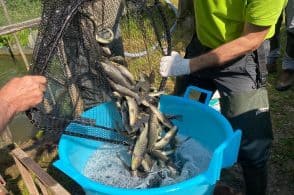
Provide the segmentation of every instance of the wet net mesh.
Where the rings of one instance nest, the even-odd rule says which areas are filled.
[[[99,126],[99,124],[94,124],[86,118],[82,118],[81,113],[102,103],[111,101],[113,95],[112,90],[107,80],[107,76],[100,63],[113,60],[126,66],[124,55],[124,49],[128,48],[133,53],[145,52],[146,61],[139,61],[143,66],[150,68],[153,63],[150,57],[151,53],[156,52],[160,54],[167,54],[171,51],[169,29],[166,17],[164,11],[164,6],[157,0],[52,0],[48,1],[43,1],[43,13],[32,61],[31,73],[35,75],[44,75],[48,80],[47,88],[43,102],[26,113],[34,125],[44,130],[63,131],[67,125],[73,121],[82,125]],[[113,31],[114,39],[106,43],[97,41],[97,36],[103,36],[105,29],[108,33]],[[101,129],[94,129],[93,132]],[[132,47],[130,43],[134,44]]]

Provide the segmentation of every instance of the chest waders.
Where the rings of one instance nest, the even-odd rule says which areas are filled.
[[[268,98],[266,89],[263,87],[250,92],[246,92],[234,95],[231,95],[221,98],[220,101],[222,112],[230,122],[234,129],[239,128],[242,130],[242,140],[238,160],[242,166],[246,187],[246,195],[265,195],[267,186],[267,167],[266,163],[269,158],[271,145],[273,137],[271,127]]]
[[[266,62],[266,50],[263,43],[255,52],[257,57],[257,89],[249,92],[242,92],[238,94],[232,94],[228,96],[222,97],[220,101],[222,109],[222,113],[229,119],[234,129],[239,128],[243,129],[243,135],[239,156],[239,161],[242,165],[246,188],[246,195],[265,195],[267,186],[267,162],[269,158],[273,135],[270,116],[268,96],[266,88],[266,79],[267,75]]]
[[[268,95],[265,87],[267,74],[266,65],[266,53],[264,43],[258,50],[252,53],[248,54],[230,62],[222,68],[216,68],[200,71],[187,76],[178,77],[176,82],[174,94],[179,95],[184,91],[187,86],[194,85],[212,91],[218,90],[221,95],[220,101],[222,114],[229,120],[234,129],[242,129],[242,139],[239,153],[238,162],[242,165],[246,186],[247,195],[261,195],[266,194],[267,176],[267,162],[269,158],[273,136],[270,117]],[[192,41],[186,49],[186,58],[190,58],[198,56],[211,50],[201,45],[196,36],[194,36]]]

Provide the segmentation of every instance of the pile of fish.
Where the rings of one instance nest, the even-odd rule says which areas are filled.
[[[120,110],[123,126],[119,131],[132,140],[134,140],[134,144],[130,148],[132,158],[131,161],[131,166],[122,161],[126,167],[130,169],[132,175],[142,177],[147,176],[155,163],[160,167],[170,169],[172,173],[177,174],[176,166],[173,164],[171,156],[175,151],[177,145],[176,136],[178,128],[171,123],[171,120],[181,116],[166,116],[158,110],[158,104],[159,96],[164,93],[162,91],[158,91],[152,86],[156,77],[153,71],[150,75],[148,75],[142,73],[139,79],[135,81],[134,77],[124,65],[123,58],[116,57],[115,59],[105,60],[101,62],[113,92],[117,106]]]

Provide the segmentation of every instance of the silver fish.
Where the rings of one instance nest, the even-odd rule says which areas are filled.
[[[148,151],[151,151],[152,150],[154,145],[158,139],[158,136],[160,132],[161,127],[160,129],[159,123],[157,117],[154,113],[151,113],[151,115],[149,120],[149,124],[148,141]]]
[[[122,95],[127,96],[131,96],[129,97],[136,98],[134,99],[138,102],[140,102],[140,98],[139,95],[134,92],[128,88],[125,87],[119,84],[113,82],[112,80],[108,79],[110,85],[114,91],[116,91]]]
[[[133,87],[130,82],[126,79],[116,67],[110,63],[107,63],[101,62],[101,64],[104,70],[107,75],[113,82],[118,83],[123,86],[129,89],[132,89]]]
[[[105,56],[108,57],[112,55],[110,54],[112,54],[110,49],[108,48],[110,47],[102,47],[102,51]]]
[[[163,151],[157,150],[152,150],[151,153],[151,155],[155,157],[155,158],[160,160],[164,162],[165,162],[169,161],[169,158],[165,155],[161,152]]]
[[[144,159],[142,161],[142,166],[146,172],[150,172],[151,169],[153,165],[153,161],[150,156],[146,153],[144,156]]]
[[[141,164],[147,148],[148,140],[147,136],[148,134],[148,124],[146,124],[137,140],[133,151],[131,165],[131,169],[134,171],[138,169],[138,168]]]
[[[158,96],[162,95],[166,93],[163,91],[160,91],[156,92],[150,92],[148,95],[148,96],[153,97],[160,97]]]
[[[114,63],[116,67],[124,77],[126,77],[130,83],[134,85],[135,84],[135,80],[133,76],[129,71],[127,68],[122,65],[121,65]]]
[[[129,114],[128,109],[126,103],[127,102],[122,102],[120,111],[121,113],[122,121],[123,125],[128,132],[131,132],[131,128],[129,122]]]
[[[128,108],[129,114],[129,122],[130,126],[134,126],[135,122],[136,123],[138,112],[138,107],[137,103],[134,98],[128,97],[130,96],[125,96],[125,97],[127,101]]]
[[[169,128],[172,128],[173,126],[169,120],[153,105],[148,102],[149,101],[144,100],[143,99],[141,103],[145,106],[150,108],[151,110],[157,117],[162,124]]]
[[[137,132],[144,124],[148,123],[150,116],[145,114],[140,114],[137,119],[135,124],[134,124],[132,128],[133,130],[133,132]]]
[[[178,131],[178,128],[175,126],[169,130],[161,140],[156,143],[155,143],[153,148],[157,150],[164,148],[171,140],[174,136],[175,137]]]

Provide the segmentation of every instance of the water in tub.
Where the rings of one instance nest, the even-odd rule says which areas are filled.
[[[117,156],[117,153],[128,164],[131,158],[126,147],[119,146],[111,144],[105,144],[91,156],[85,166],[84,175],[91,179],[100,183],[112,186],[124,188],[132,188],[139,189],[156,187],[169,185],[180,182],[198,175],[199,174],[207,169],[211,159],[212,153],[209,151],[198,142],[193,139],[187,139],[183,136],[178,136],[182,142],[175,152],[173,161],[177,167],[179,173],[175,176],[170,176],[172,175],[169,169],[165,168],[161,168],[157,165],[153,165],[151,172],[149,173],[147,177],[143,178],[132,176],[129,171],[125,167],[122,162]]]

